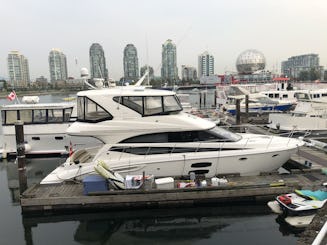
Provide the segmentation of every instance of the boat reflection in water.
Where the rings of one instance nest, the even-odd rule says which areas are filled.
[[[80,244],[170,244],[189,244],[207,241],[213,242],[224,241],[222,244],[235,244],[240,242],[245,238],[247,244],[258,242],[257,245],[264,241],[264,237],[270,233],[276,223],[266,222],[267,214],[269,217],[269,210],[263,205],[243,205],[239,206],[219,207],[207,207],[176,209],[166,209],[140,210],[125,211],[101,213],[94,213],[56,216],[42,217],[23,217],[24,231],[31,235],[24,236],[30,238],[35,237],[32,231],[38,233],[38,230],[45,232],[45,223],[57,223],[58,227],[68,221],[77,221],[78,224],[74,233],[73,239]],[[26,244],[34,244],[31,241]],[[284,238],[279,242],[283,243]]]

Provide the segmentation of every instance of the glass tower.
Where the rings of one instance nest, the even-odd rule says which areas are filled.
[[[107,80],[108,80],[108,71],[106,67],[106,61],[103,48],[102,47],[99,43],[93,43],[90,47],[89,53],[90,61],[90,70],[91,78],[101,78]]]
[[[134,81],[138,80],[139,76],[139,72],[138,61],[137,51],[136,47],[132,44],[127,44],[125,48],[124,49],[124,55],[123,59],[124,67],[124,79],[127,80],[134,80]]]
[[[176,45],[171,41],[173,40],[168,39],[162,46],[162,61],[161,76],[163,80],[167,80],[171,86],[174,81],[178,80],[177,55],[176,57]]]
[[[66,81],[68,76],[67,65],[66,55],[58,49],[52,49],[49,54],[48,61],[49,59],[50,76],[50,80],[51,82],[60,81]]]
[[[11,51],[8,55],[7,61],[8,67],[8,72],[10,81],[9,81],[12,86],[15,87],[25,87],[30,80],[29,71],[29,67],[27,58],[22,55],[17,51]]]

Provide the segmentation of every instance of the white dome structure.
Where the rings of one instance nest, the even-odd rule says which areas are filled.
[[[262,70],[265,68],[266,61],[264,55],[259,51],[253,49],[249,49],[241,53],[238,57],[236,63],[236,67],[239,74],[251,74],[257,71]]]

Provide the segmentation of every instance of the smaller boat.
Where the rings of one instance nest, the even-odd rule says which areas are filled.
[[[307,190],[295,190],[294,193],[285,194],[277,196],[276,200],[268,202],[267,204],[272,211],[284,217],[285,222],[292,226],[299,228],[303,228],[310,224],[316,213],[320,208],[322,208],[327,201],[327,190],[319,190],[315,191]]]

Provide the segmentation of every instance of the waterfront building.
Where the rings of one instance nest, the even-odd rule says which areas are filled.
[[[181,70],[182,76],[182,81],[187,81],[191,82],[197,80],[197,73],[196,68],[190,66],[182,65],[182,72]]]
[[[168,85],[171,85],[178,80],[177,56],[176,51],[176,45],[171,41],[173,40],[168,39],[162,46],[162,61],[161,76],[163,80],[168,81]]]
[[[124,77],[125,81],[127,81],[132,80],[137,81],[139,77],[139,71],[138,60],[137,51],[136,47],[132,44],[127,44],[125,48],[124,49],[123,63],[124,71]]]
[[[90,71],[91,79],[96,78],[101,78],[107,80],[108,80],[108,71],[106,65],[106,61],[103,48],[102,47],[99,43],[93,43],[90,47],[89,51],[90,65]]]
[[[8,65],[9,83],[12,87],[26,87],[30,80],[29,70],[29,66],[27,58],[23,55],[18,52],[20,51],[12,51],[8,54],[7,63]]]
[[[52,49],[49,54],[48,61],[49,59],[50,76],[50,80],[51,82],[62,81],[66,81],[68,76],[66,75],[68,74],[67,67],[67,61],[66,56],[61,50],[57,49]]]
[[[214,59],[213,55],[209,54],[208,51],[205,51],[205,52],[199,55],[198,58],[198,74],[199,78],[203,77],[204,76],[209,76],[214,75]]]
[[[312,80],[309,78],[313,78],[313,80],[319,79],[323,79],[323,67],[319,65],[319,58],[318,54],[304,54],[306,55],[293,56],[289,58],[281,63],[281,72],[286,76],[294,79],[303,80]],[[312,72],[316,73],[316,79],[314,79],[311,75],[310,77],[310,72]]]

